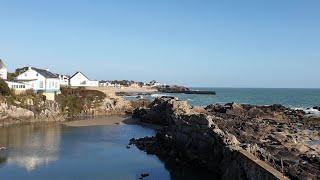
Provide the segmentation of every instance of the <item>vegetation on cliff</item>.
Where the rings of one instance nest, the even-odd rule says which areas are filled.
[[[88,90],[79,88],[77,89],[68,88],[64,88],[60,91],[62,92],[57,97],[57,101],[60,105],[61,111],[65,113],[66,113],[67,117],[69,118],[73,118],[81,114],[82,113],[90,113],[89,110],[96,107],[100,106],[106,97],[106,95],[102,92],[95,90]]]

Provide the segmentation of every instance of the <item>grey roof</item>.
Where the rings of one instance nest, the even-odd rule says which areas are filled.
[[[0,58],[0,69],[6,68],[6,66],[2,60]]]
[[[77,72],[69,78],[71,79],[75,76],[80,73],[81,74],[86,78],[89,80],[90,80],[87,76],[82,73],[82,72],[79,71]]]
[[[40,74],[46,78],[59,78],[59,76],[58,75],[46,70],[42,69],[40,69],[32,67],[32,69],[36,71],[36,72]]]

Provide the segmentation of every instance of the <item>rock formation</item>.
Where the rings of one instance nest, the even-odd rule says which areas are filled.
[[[145,138],[138,140],[132,139],[130,144],[136,144],[138,148],[153,154],[157,154],[160,158],[170,161],[176,161],[207,169],[220,175],[222,179],[264,179],[285,178],[280,172],[291,178],[296,179],[312,178],[315,179],[320,177],[320,165],[319,161],[320,147],[319,127],[314,125],[313,120],[307,117],[303,111],[290,109],[280,105],[264,106],[243,105],[234,103],[222,105],[210,105],[204,109],[198,108],[192,108],[184,101],[179,101],[174,98],[164,97],[156,99],[148,108],[142,108],[134,110],[134,117],[138,118],[143,122],[164,125],[162,129],[158,131],[156,136],[151,138]]]
[[[193,94],[202,94],[211,95],[215,95],[216,93],[215,91],[197,90],[192,90],[188,88],[183,86],[179,86],[173,85],[174,86],[165,85],[163,86],[158,86],[156,87],[159,92],[166,93],[176,93]]]
[[[40,103],[40,104],[32,106],[26,107],[20,107],[15,105],[11,105],[7,103],[3,102],[0,105],[0,126],[6,126],[15,124],[19,124],[35,122],[44,122],[63,121],[66,119],[65,118],[61,112],[59,106],[56,102],[50,101],[44,101]],[[35,106],[39,106],[40,107],[35,107]]]

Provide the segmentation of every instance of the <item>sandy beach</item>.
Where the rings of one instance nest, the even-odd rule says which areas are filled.
[[[135,123],[136,120],[133,120],[133,119],[129,117],[117,116],[107,116],[105,117],[97,117],[92,119],[80,120],[72,121],[64,123],[63,124],[67,126],[73,127],[77,127],[94,126],[113,125],[118,125],[124,123],[128,124]]]

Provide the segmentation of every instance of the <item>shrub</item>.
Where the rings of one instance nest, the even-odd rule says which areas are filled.
[[[8,84],[2,79],[0,79],[0,94],[3,96],[8,96],[12,94],[12,93],[9,87],[8,88]]]
[[[58,101],[61,106],[62,111],[66,113],[69,118],[75,117],[75,116],[80,114],[82,112],[83,108],[83,102],[80,98],[75,95],[60,95],[58,99]]]
[[[28,89],[25,91],[25,95],[30,96],[35,96],[34,90],[32,89]]]
[[[61,94],[58,95],[57,98],[58,103],[60,104],[63,112],[67,113],[68,117],[71,118],[81,114],[81,113],[86,111],[88,108],[97,106],[103,101],[106,96],[103,92],[95,90],[89,90],[78,88],[75,89],[71,88],[61,88]]]

